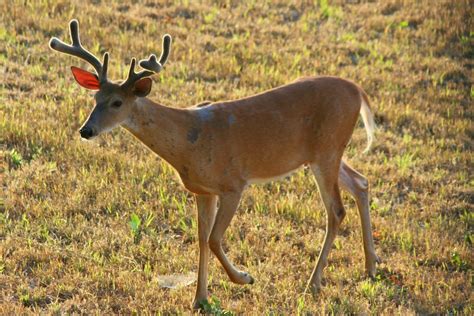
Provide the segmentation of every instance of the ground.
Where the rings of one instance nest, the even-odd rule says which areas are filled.
[[[339,314],[474,314],[473,255],[474,230],[472,160],[473,138],[473,72],[474,40],[471,1],[323,1],[226,1],[197,4],[193,1],[137,1],[3,1],[0,5],[0,182],[2,186],[0,205],[0,314],[40,313],[190,313],[195,284],[174,290],[159,287],[158,275],[196,272],[198,255],[196,212],[192,195],[183,189],[172,169],[120,127],[92,142],[81,141],[77,131],[93,106],[92,94],[76,85],[68,67],[85,63],[50,50],[47,43],[53,35],[68,41],[67,24],[71,18],[79,19],[83,44],[96,54],[111,52],[110,78],[123,79],[131,57],[143,58],[160,50],[163,33],[173,35],[172,53],[164,71],[155,78],[151,99],[170,106],[185,107],[207,100],[214,101],[244,97],[307,75],[335,75],[354,80],[368,92],[378,126],[373,150],[364,155],[365,132],[359,123],[346,153],[346,160],[368,177],[371,184],[371,211],[376,249],[383,262],[374,281],[365,276],[360,223],[354,203],[347,194],[343,197],[348,212],[325,269],[323,290],[314,298],[303,293],[321,246],[325,228],[325,213],[313,178],[308,170],[301,170],[289,179],[249,188],[226,235],[225,249],[239,267],[251,273],[257,282],[248,286],[232,285],[214,257],[210,265],[210,303],[206,309],[214,313]]]

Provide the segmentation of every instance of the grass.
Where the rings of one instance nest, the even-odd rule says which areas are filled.
[[[90,94],[75,84],[68,67],[82,62],[50,51],[47,44],[51,36],[67,37],[67,21],[76,17],[81,23],[83,43],[96,54],[111,51],[110,78],[123,78],[131,56],[142,58],[159,49],[161,36],[166,32],[174,37],[171,57],[164,72],[156,76],[151,98],[164,104],[183,107],[207,100],[233,99],[256,93],[306,75],[327,74],[350,78],[362,85],[370,96],[379,128],[374,148],[368,155],[362,155],[366,135],[360,124],[347,151],[347,159],[371,180],[372,216],[376,248],[383,260],[375,281],[365,278],[360,224],[354,202],[344,194],[348,213],[329,259],[321,294],[314,299],[303,294],[322,242],[326,218],[314,181],[306,169],[283,181],[252,187],[246,192],[237,215],[227,233],[225,242],[230,258],[257,278],[253,286],[232,285],[215,258],[210,263],[210,313],[287,314],[329,313],[340,314],[473,314],[473,186],[472,172],[473,126],[473,27],[469,1],[321,1],[311,4],[306,1],[287,1],[210,2],[172,1],[156,4],[150,1],[8,1],[0,3],[0,172],[2,191],[0,202],[0,314],[189,313],[195,285],[173,290],[159,287],[157,275],[196,272],[198,255],[196,213],[192,196],[182,189],[173,170],[120,128],[93,142],[80,142],[77,130],[94,104]]]

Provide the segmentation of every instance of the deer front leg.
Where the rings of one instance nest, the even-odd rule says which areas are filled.
[[[222,247],[222,238],[234,215],[241,197],[241,192],[233,192],[225,194],[219,196],[220,202],[219,208],[217,212],[215,221],[209,240],[209,244],[210,248],[216,256],[227,273],[232,282],[239,284],[252,284],[255,280],[247,273],[237,270],[224,253]]]
[[[208,243],[210,234],[214,223],[217,205],[217,196],[213,195],[196,195],[196,201],[198,213],[198,224],[199,246],[200,250],[199,261],[198,280],[195,298],[193,304],[193,309],[198,309],[201,307],[201,303],[207,300],[207,288],[209,252],[209,247]]]

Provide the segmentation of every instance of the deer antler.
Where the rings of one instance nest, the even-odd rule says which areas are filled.
[[[81,44],[79,34],[79,25],[77,19],[71,20],[69,25],[70,29],[70,36],[72,41],[72,45],[67,44],[55,37],[52,38],[49,43],[50,48],[60,52],[78,57],[86,61],[93,66],[97,73],[100,82],[104,82],[107,81],[108,53],[104,54],[102,63],[91,53],[84,48]]]
[[[161,71],[168,58],[170,52],[171,40],[171,35],[167,34],[163,36],[162,47],[162,53],[158,62],[155,54],[151,54],[148,59],[144,59],[139,61],[140,66],[145,69],[139,72],[140,73],[135,73],[135,69],[136,59],[132,58],[130,65],[129,75],[123,85],[130,85],[137,81],[141,79],[152,75]]]
[[[152,54],[148,59],[149,60],[141,60],[139,63],[142,68],[157,72],[161,71],[161,70],[163,66],[166,62],[169,56],[171,43],[171,37],[168,33],[163,36],[162,45],[162,53],[160,57],[159,62],[157,62],[157,58],[156,55]]]

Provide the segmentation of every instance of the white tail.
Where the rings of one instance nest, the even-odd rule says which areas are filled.
[[[376,129],[376,125],[374,121],[374,117],[373,113],[370,108],[368,102],[367,97],[363,91],[361,91],[361,105],[360,114],[362,118],[365,128],[367,135],[367,140],[368,142],[364,152],[365,153],[369,151],[374,140],[374,134]]]

